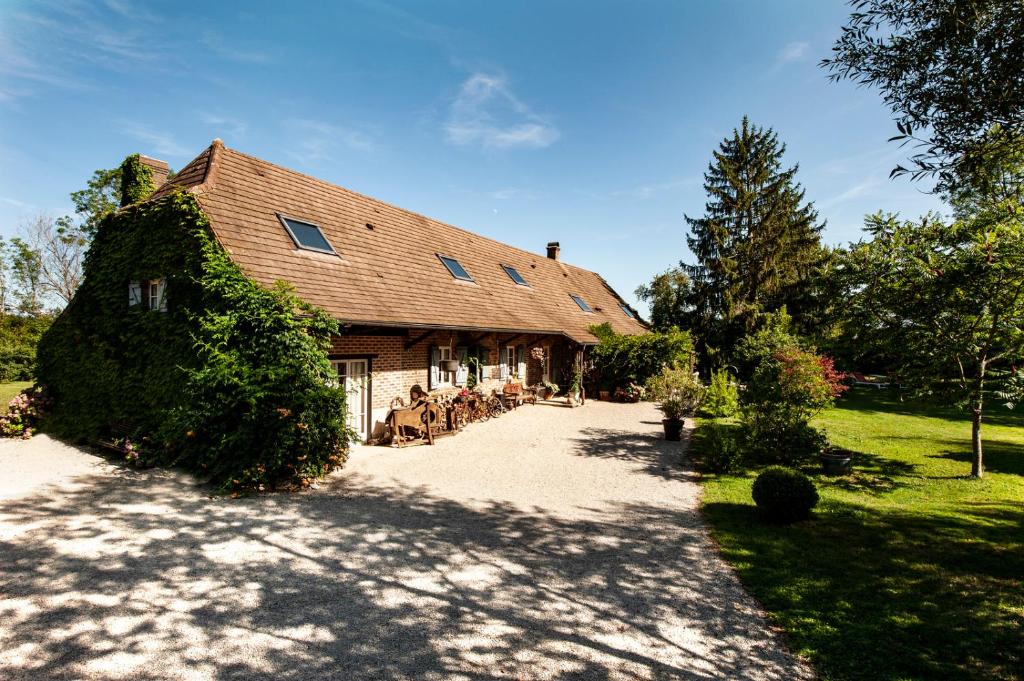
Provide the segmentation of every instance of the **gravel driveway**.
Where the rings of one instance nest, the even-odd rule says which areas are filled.
[[[428,447],[357,449],[348,467],[308,493],[233,500],[214,496],[182,474],[96,465],[82,452],[85,469],[3,495],[6,483],[0,478],[0,678],[253,679],[793,679],[808,673],[790,658],[717,556],[697,512],[698,488],[680,462],[681,446],[661,440],[659,415],[652,406],[592,402],[577,410],[546,404],[526,407]],[[19,446],[47,450],[43,437],[0,447],[0,468],[5,474]],[[39,465],[58,466],[43,452]]]

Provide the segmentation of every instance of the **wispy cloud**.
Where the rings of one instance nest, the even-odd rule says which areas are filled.
[[[235,139],[243,138],[248,130],[248,124],[244,121],[240,119],[218,114],[204,113],[201,116],[203,122],[207,125],[215,129],[215,136],[220,138]]]
[[[28,203],[15,199],[7,197],[0,196],[0,203],[10,205],[19,208],[27,210],[34,210],[37,208],[32,204]]]
[[[296,158],[315,161],[331,160],[339,151],[344,149],[365,153],[373,150],[376,146],[373,138],[370,134],[359,129],[311,119],[289,119],[283,123],[292,141],[290,155]]]
[[[841,192],[826,199],[818,203],[818,207],[823,210],[827,210],[855,199],[875,194],[882,184],[882,180],[877,174],[873,174],[857,182]]]
[[[135,138],[148,146],[140,152],[145,153],[151,152],[170,157],[184,157],[190,154],[191,150],[180,144],[169,133],[156,130],[148,126],[128,121],[121,121],[120,128],[122,133]]]
[[[776,66],[780,67],[790,63],[803,60],[808,54],[810,45],[806,42],[798,41],[787,43],[779,52],[776,59]]]
[[[207,31],[202,34],[200,41],[202,45],[215,54],[225,59],[238,62],[255,64],[272,62],[272,57],[270,53],[262,50],[246,48],[227,44],[222,36],[211,31]]]
[[[478,73],[469,77],[463,84],[450,106],[448,119],[444,127],[447,141],[458,146],[477,146],[494,149],[527,148],[545,148],[554,143],[560,136],[559,130],[535,112],[512,93],[504,77],[482,73]]]
[[[110,0],[104,3],[62,2],[40,1],[29,10],[8,12],[0,29],[0,73],[6,77],[4,100],[33,95],[44,89],[91,90],[102,70],[123,73],[130,71],[135,75],[157,72],[168,68],[167,60],[173,52],[159,32],[158,17],[147,10],[138,9],[119,0]]]
[[[500,189],[490,192],[489,196],[493,199],[503,201],[518,199],[525,199],[529,200],[537,197],[533,192],[513,187],[509,187]]]
[[[157,22],[160,17],[147,9],[136,2],[125,2],[121,0],[104,0],[103,4],[112,12],[128,20],[136,21]]]
[[[660,194],[667,191],[672,191],[689,187],[695,187],[700,185],[700,178],[696,177],[689,177],[685,178],[678,178],[665,181],[638,185],[634,187],[622,190],[617,190],[610,193],[611,198],[629,198],[641,200],[651,199]]]

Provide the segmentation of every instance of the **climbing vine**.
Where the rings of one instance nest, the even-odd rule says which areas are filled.
[[[344,461],[351,433],[345,424],[345,394],[333,381],[326,349],[338,326],[327,315],[300,300],[284,284],[268,289],[246,277],[217,242],[194,195],[179,191],[155,201],[128,206],[103,220],[84,263],[85,277],[77,295],[39,343],[37,376],[54,405],[46,426],[59,435],[83,441],[129,439],[136,444],[135,460],[141,463],[179,465],[207,476],[222,489],[267,489],[317,478]],[[165,281],[166,311],[153,310],[129,300],[129,282],[161,279]]]
[[[120,203],[122,207],[140,202],[154,192],[156,188],[151,169],[141,162],[140,154],[132,154],[125,159],[120,168],[121,180],[120,190],[121,194]]]

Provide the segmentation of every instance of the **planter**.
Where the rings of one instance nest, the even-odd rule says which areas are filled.
[[[551,389],[545,388],[543,392],[543,399],[545,400],[549,400],[553,397],[554,393]]]
[[[599,399],[602,401],[610,401],[611,397],[611,390],[599,390]]]
[[[849,473],[852,467],[852,456],[846,452],[837,452],[835,453],[825,453],[820,455],[820,459],[822,464],[822,469],[825,475],[834,476],[845,475]]]
[[[567,403],[570,407],[574,407],[580,404],[580,393],[578,392],[567,395],[566,399]]]
[[[446,372],[457,372],[459,368],[459,361],[456,359],[449,359],[447,360],[440,360],[439,365],[440,370]]]
[[[665,439],[669,441],[678,441],[681,439],[681,435],[684,422],[682,419],[675,418],[671,419],[662,419],[665,435]]]

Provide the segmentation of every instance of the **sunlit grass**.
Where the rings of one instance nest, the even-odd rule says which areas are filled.
[[[0,413],[6,413],[8,402],[16,395],[26,388],[31,387],[32,382],[28,381],[20,381],[16,382],[0,383]]]
[[[825,679],[1021,679],[1024,662],[1024,415],[998,409],[985,426],[987,476],[981,481],[970,479],[970,423],[962,413],[899,400],[894,392],[856,389],[816,421],[835,444],[858,452],[854,474],[839,479],[814,475],[822,498],[813,520],[788,527],[767,526],[757,518],[749,493],[754,473],[706,477],[704,506],[725,556],[735,565],[745,584],[786,631],[792,649],[808,657]]]

